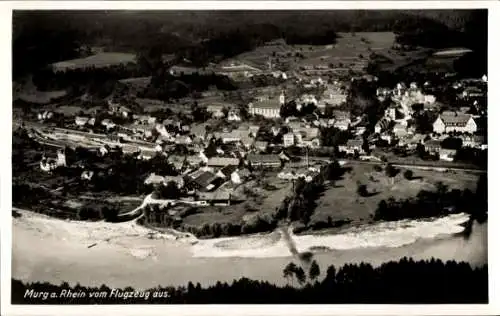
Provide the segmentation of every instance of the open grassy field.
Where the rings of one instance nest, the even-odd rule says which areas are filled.
[[[375,171],[373,165],[366,165],[361,164],[354,165],[351,173],[346,173],[342,180],[336,182],[334,186],[329,186],[322,196],[318,201],[318,205],[311,219],[311,223],[323,221],[327,222],[329,216],[333,222],[348,220],[355,222],[367,220],[374,214],[379,202],[383,199],[387,200],[392,197],[397,200],[415,197],[422,190],[429,190],[434,191],[436,188],[436,183],[441,182],[450,189],[463,189],[467,188],[474,191],[478,177],[477,175],[464,172],[449,172],[445,173],[441,172],[421,170],[413,170],[414,174],[414,179],[410,181],[404,178],[403,174],[406,169],[401,169],[398,175],[394,179],[394,183],[385,175],[384,171],[379,172]],[[374,192],[370,197],[360,197],[357,193],[358,183],[365,184],[368,188],[368,192]]]
[[[338,33],[338,37],[336,42],[329,45],[288,45],[283,43],[274,45],[259,47],[252,51],[244,53],[234,58],[236,59],[267,70],[269,59],[275,63],[277,59],[281,62],[290,64],[292,69],[300,68],[302,66],[316,66],[321,65],[328,66],[332,63],[335,68],[342,68],[346,67],[361,71],[367,65],[370,53],[387,50],[393,45],[395,38],[395,34],[391,32],[360,32],[356,33]],[[305,56],[303,58],[297,56],[297,54]]]
[[[64,71],[74,69],[81,69],[91,67],[99,68],[113,66],[123,64],[136,63],[135,54],[114,52],[113,52],[104,52],[106,53],[101,53],[82,58],[64,61],[59,62],[52,64],[53,69],[57,71]]]
[[[331,63],[336,67],[346,66],[355,69],[363,67],[367,64],[371,52],[376,52],[389,49],[394,44],[395,34],[391,32],[361,32],[357,33],[340,33],[336,43],[332,45],[328,45],[323,47],[314,49],[306,53],[306,58],[299,63],[299,65],[327,65]]]
[[[30,91],[24,91],[15,96],[23,101],[24,101],[36,104],[47,104],[54,100],[61,98],[67,95],[67,92],[63,90],[55,91],[43,91],[34,90]]]

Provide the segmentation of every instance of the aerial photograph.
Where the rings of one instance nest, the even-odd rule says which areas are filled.
[[[12,212],[11,304],[489,304],[488,287],[488,190],[487,171],[488,9],[336,10],[282,10],[13,10],[12,15]]]

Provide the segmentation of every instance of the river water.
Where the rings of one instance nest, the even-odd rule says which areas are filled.
[[[246,277],[281,284],[286,284],[282,271],[285,265],[291,261],[300,262],[290,253],[290,246],[279,232],[246,237],[199,240],[194,246],[187,242],[139,237],[146,230],[129,224],[87,223],[69,222],[31,216],[14,219],[13,240],[12,277],[27,281],[47,281],[58,284],[64,281],[75,284],[99,286],[103,284],[113,287],[125,287],[146,288],[161,285],[185,285],[190,281],[204,285]],[[462,225],[469,217],[462,214],[426,221],[412,220],[379,224],[349,229],[334,235],[311,235],[291,236],[293,246],[300,252],[322,250],[314,253],[314,258],[319,264],[323,274],[329,265],[340,266],[347,263],[368,262],[375,266],[387,261],[408,257],[419,259],[439,258],[443,260],[465,261],[477,266],[487,263],[487,224],[474,223],[471,233],[467,239],[461,233],[464,229]],[[110,241],[98,243],[95,247],[87,247],[93,241],[99,241],[100,236],[114,234],[118,237]],[[129,235],[124,234],[125,230],[137,232]]]

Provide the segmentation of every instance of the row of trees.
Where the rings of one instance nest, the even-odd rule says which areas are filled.
[[[306,282],[308,277],[311,282],[313,282],[317,280],[321,273],[320,268],[316,260],[313,260],[309,267],[308,274],[306,274],[302,266],[297,265],[293,262],[290,262],[283,270],[283,277],[293,284],[293,279],[296,278],[299,284],[302,285]]]
[[[217,282],[215,285],[203,287],[190,281],[186,287],[161,286],[145,290],[150,294],[147,301],[140,297],[110,297],[111,288],[105,285],[99,287],[71,286],[67,283],[56,285],[45,282],[25,283],[17,279],[12,279],[12,304],[19,304],[157,304],[333,304],[337,303],[378,304],[420,304],[424,303],[439,304],[473,303],[478,304],[488,303],[488,265],[473,269],[468,263],[451,261],[444,262],[435,259],[416,261],[405,257],[398,262],[394,261],[388,262],[376,267],[366,263],[348,264],[338,268],[332,265],[326,270],[326,277],[322,280],[299,287],[288,286],[279,286],[263,281],[257,281],[244,278],[228,283]],[[81,297],[67,298],[56,296],[33,298],[25,294],[30,290],[37,292],[60,293],[64,289],[77,293],[83,290],[88,295]],[[284,276],[290,279],[292,274],[297,275],[299,280],[306,280],[305,272],[298,267],[289,265]],[[314,271],[310,270],[309,277],[316,280],[315,276],[319,274],[319,269]],[[89,296],[90,292],[104,292],[104,296]],[[154,296],[153,293],[169,293],[161,297]],[[121,291],[134,291],[130,286]]]

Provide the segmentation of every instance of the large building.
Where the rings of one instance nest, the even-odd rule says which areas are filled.
[[[471,114],[467,114],[452,112],[445,112],[440,114],[436,120],[433,124],[433,131],[437,133],[461,132],[475,133],[477,130],[477,125],[473,118]]]
[[[265,99],[261,98],[255,102],[249,104],[249,114],[254,115],[261,115],[267,118],[280,118],[280,112],[281,106],[285,104],[285,96],[283,92],[282,92],[279,98],[280,99],[272,98]]]

